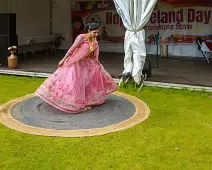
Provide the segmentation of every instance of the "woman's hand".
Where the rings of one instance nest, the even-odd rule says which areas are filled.
[[[58,67],[59,67],[63,66],[64,62],[64,60],[62,60],[58,63]]]

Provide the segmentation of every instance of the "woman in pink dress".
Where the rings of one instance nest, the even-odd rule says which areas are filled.
[[[98,58],[99,56],[99,48],[98,43],[96,39],[99,33],[99,27],[97,23],[93,23],[89,25],[88,34],[82,34],[78,35],[75,41],[72,46],[68,51],[63,59],[59,62],[57,70],[37,89],[36,94],[41,98],[53,106],[63,111],[70,113],[78,113],[89,109],[93,106],[101,105],[105,103],[107,95],[117,90],[117,85],[109,74],[103,67],[99,62]]]

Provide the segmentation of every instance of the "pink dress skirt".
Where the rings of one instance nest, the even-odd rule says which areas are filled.
[[[109,74],[98,61],[94,60],[89,57],[85,57],[85,58],[76,62],[72,64],[68,67],[59,67],[41,86],[37,89],[36,94],[41,98],[53,106],[63,111],[70,113],[78,113],[85,110],[87,107],[100,105],[105,103],[107,95],[117,90],[117,85]]]

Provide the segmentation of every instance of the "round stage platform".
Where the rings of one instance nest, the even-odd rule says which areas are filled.
[[[6,126],[10,128],[24,133],[47,136],[68,137],[81,137],[101,135],[122,130],[129,128],[138,124],[147,119],[150,113],[150,110],[146,104],[140,100],[135,97],[119,92],[115,92],[107,98],[107,102],[103,105],[94,107],[90,110],[76,114],[72,114],[61,111],[55,108],[44,101],[38,97],[34,94],[32,94],[22,97],[13,100],[0,106],[0,122]]]

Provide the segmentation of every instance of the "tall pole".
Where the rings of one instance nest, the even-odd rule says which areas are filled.
[[[53,4],[52,0],[49,0],[49,6],[50,6],[49,10],[49,14],[50,18],[48,19],[50,19],[49,26],[49,31],[51,36],[53,33],[53,27],[52,29],[53,26],[52,21],[53,23],[52,19],[53,21],[52,17],[53,19],[53,6],[52,2]]]

